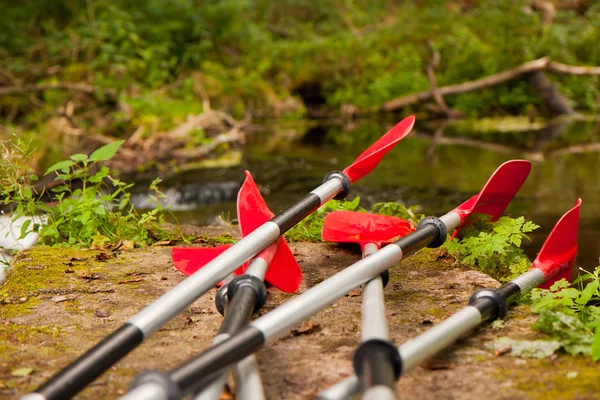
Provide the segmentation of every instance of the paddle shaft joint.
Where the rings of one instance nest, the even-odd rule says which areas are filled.
[[[498,318],[503,319],[506,317],[508,308],[506,299],[498,290],[486,288],[485,289],[481,289],[474,292],[469,301],[469,305],[476,307],[481,314],[483,320],[490,321],[494,320]],[[488,301],[480,301],[483,299]]]
[[[324,176],[323,183],[333,178],[337,178],[342,182],[343,188],[334,198],[336,200],[341,200],[347,197],[350,192],[351,187],[351,183],[349,178],[343,172],[339,171],[331,171]]]
[[[353,360],[353,366],[356,373],[360,378],[363,391],[375,386],[385,386],[393,388],[394,382],[400,377],[402,370],[402,360],[396,346],[391,341],[382,339],[370,339],[362,343],[356,351]]]
[[[257,311],[263,307],[267,299],[267,293],[266,288],[262,280],[254,276],[245,274],[236,277],[228,284],[227,297],[230,303],[237,293],[242,288],[250,288],[254,294],[254,311]]]
[[[445,242],[447,235],[447,227],[441,219],[437,217],[430,216],[422,219],[417,226],[417,230],[426,226],[426,225],[430,225],[434,226],[437,230],[438,234],[434,240],[430,243],[429,243],[427,247],[436,248],[440,246]]]

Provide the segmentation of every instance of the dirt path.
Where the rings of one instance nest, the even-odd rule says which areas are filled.
[[[4,303],[0,307],[0,398],[15,398],[37,386],[107,334],[117,328],[133,314],[184,278],[172,267],[169,247],[155,247],[123,252],[108,260],[98,251],[61,250],[38,248],[20,255],[7,284],[0,291]],[[422,367],[402,377],[396,388],[402,399],[493,399],[540,398],[583,399],[600,398],[600,369],[588,359],[563,355],[541,360],[495,356],[483,346],[485,342],[500,336],[509,336],[516,339],[529,339],[543,337],[529,328],[533,319],[525,306],[517,306],[510,314],[503,327],[497,330],[487,327],[478,329],[477,334],[461,341]],[[258,357],[268,399],[298,399],[311,398],[320,391],[352,374],[351,358],[359,340],[360,312],[360,291],[354,291],[308,321],[301,329],[304,333],[289,335],[259,352]],[[477,272],[454,268],[436,258],[436,251],[425,250],[391,269],[392,278],[385,292],[392,339],[397,345],[427,329],[466,304],[471,293],[478,288],[498,286],[497,281]],[[114,398],[125,392],[132,378],[140,371],[154,368],[168,370],[209,345],[222,319],[213,305],[215,290],[211,290],[78,396],[82,399]],[[348,249],[329,244],[292,243],[291,247],[304,271],[302,292],[357,260],[360,255]],[[292,297],[270,289],[266,312]],[[26,376],[14,376],[15,370]]]

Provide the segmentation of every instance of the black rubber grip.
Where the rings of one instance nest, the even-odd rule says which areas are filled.
[[[83,389],[118,361],[134,349],[142,342],[144,338],[143,334],[137,326],[127,323],[95,346],[74,362],[65,368],[35,391],[35,393],[41,394],[48,400],[56,400],[70,398]]]
[[[362,343],[356,351],[353,360],[353,365],[356,373],[359,377],[361,385],[361,389],[364,391],[371,387],[383,385],[392,388],[394,387],[394,383],[401,374],[402,368],[402,360],[396,346],[391,342],[387,340],[377,339],[372,339]]]
[[[261,348],[265,342],[265,338],[263,332],[253,326],[249,325],[230,338],[204,351],[197,356],[171,371],[171,377],[180,389],[182,395],[186,395],[204,388],[227,367],[243,359]]]
[[[221,315],[225,315],[225,311],[229,302],[228,295],[227,296],[228,290],[228,285],[222,285],[218,290],[215,296],[215,305],[218,311]]]
[[[514,301],[521,296],[521,289],[516,283],[509,282],[497,289],[497,292],[505,299],[507,303]]]
[[[508,308],[505,298],[497,291],[493,289],[482,289],[475,292],[471,297],[469,301],[469,305],[476,307],[480,312],[484,321],[492,321],[498,318],[502,319],[506,317]],[[480,301],[485,300],[487,301]]]
[[[256,299],[256,292],[252,287],[246,286],[242,286],[237,289],[234,297],[229,302],[222,325],[219,331],[219,334],[227,334],[231,335],[239,331],[242,327],[248,323],[250,317],[255,309]]]
[[[310,193],[298,202],[274,217],[271,221],[278,225],[280,230],[280,234],[283,234],[307,216],[320,207],[321,203],[321,199],[315,193]]]
[[[438,237],[439,231],[434,225],[428,224],[424,226],[395,242],[402,250],[403,254],[403,258],[427,246]]]
[[[429,243],[428,247],[432,248],[436,248],[442,245],[446,241],[447,235],[447,227],[439,218],[430,216],[422,219],[417,226],[417,230],[421,229],[426,226],[430,225],[435,227],[437,231],[436,237]]]
[[[254,295],[253,303],[255,304],[254,311],[260,310],[266,302],[267,298],[267,291],[263,281],[255,276],[246,274],[235,277],[228,285],[228,290],[227,295],[230,302],[235,296],[236,298],[238,291],[242,288],[249,288],[254,291],[255,297]]]

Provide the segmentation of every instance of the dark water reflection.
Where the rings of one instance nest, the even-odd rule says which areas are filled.
[[[420,203],[424,214],[440,215],[453,208],[478,191],[498,165],[507,160],[517,158],[530,159],[533,164],[531,175],[506,212],[513,216],[523,215],[541,225],[542,229],[531,235],[533,241],[526,249],[533,257],[554,224],[563,213],[574,205],[578,196],[583,199],[579,238],[578,264],[590,270],[597,265],[600,252],[600,175],[598,171],[600,164],[600,129],[597,122],[576,121],[571,123],[555,124],[549,128],[535,131],[510,132],[492,131],[482,133],[468,128],[448,126],[443,130],[436,124],[417,126],[414,132],[385,157],[377,169],[353,187],[353,195],[361,197],[363,204],[368,205],[382,201],[402,201],[410,205]],[[298,121],[290,123],[264,124],[251,135],[243,166],[222,171],[188,174],[181,178],[187,182],[242,181],[244,167],[250,170],[273,211],[280,211],[318,185],[326,172],[335,169],[342,169],[373,141],[393,125],[374,121],[360,121],[345,129],[334,123]],[[187,210],[174,212],[181,222],[202,224],[209,222],[217,215],[223,212],[235,216],[235,205],[232,199],[223,198],[223,202],[187,207]]]

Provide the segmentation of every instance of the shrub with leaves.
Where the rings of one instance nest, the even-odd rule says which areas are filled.
[[[55,205],[50,205],[42,202],[32,188],[35,177],[31,170],[18,162],[26,160],[29,153],[22,141],[15,144],[3,144],[4,152],[12,151],[12,157],[0,164],[1,170],[11,172],[3,177],[3,182],[8,184],[1,189],[4,204],[13,205],[14,210],[10,218],[14,220],[26,216],[43,215],[44,223],[33,223],[29,219],[21,228],[21,238],[33,230],[39,234],[41,243],[49,245],[103,246],[125,240],[131,241],[136,245],[150,244],[156,241],[176,238],[177,234],[159,227],[164,220],[162,207],[157,197],[163,194],[158,190],[159,178],[149,186],[155,192],[156,208],[140,215],[131,204],[129,189],[133,186],[109,175],[109,168],[98,164],[113,157],[123,142],[119,141],[101,147],[90,155],[77,154],[48,168],[46,175],[55,173],[62,184],[52,189]]]
[[[529,297],[534,312],[541,314],[533,326],[533,329],[549,334],[557,338],[565,351],[570,354],[582,354],[591,355],[595,361],[600,360],[600,296],[600,267],[597,267],[593,273],[588,273],[581,276],[571,285],[564,279],[556,282],[548,289],[534,289]]]
[[[494,222],[490,222],[485,216],[481,216],[475,224],[463,230],[463,236],[446,242],[442,247],[452,256],[463,264],[476,268],[500,281],[505,282],[528,270],[530,266],[530,261],[520,247],[524,238],[530,240],[526,234],[540,227],[531,221],[525,221],[524,217],[515,218],[503,217]]]

